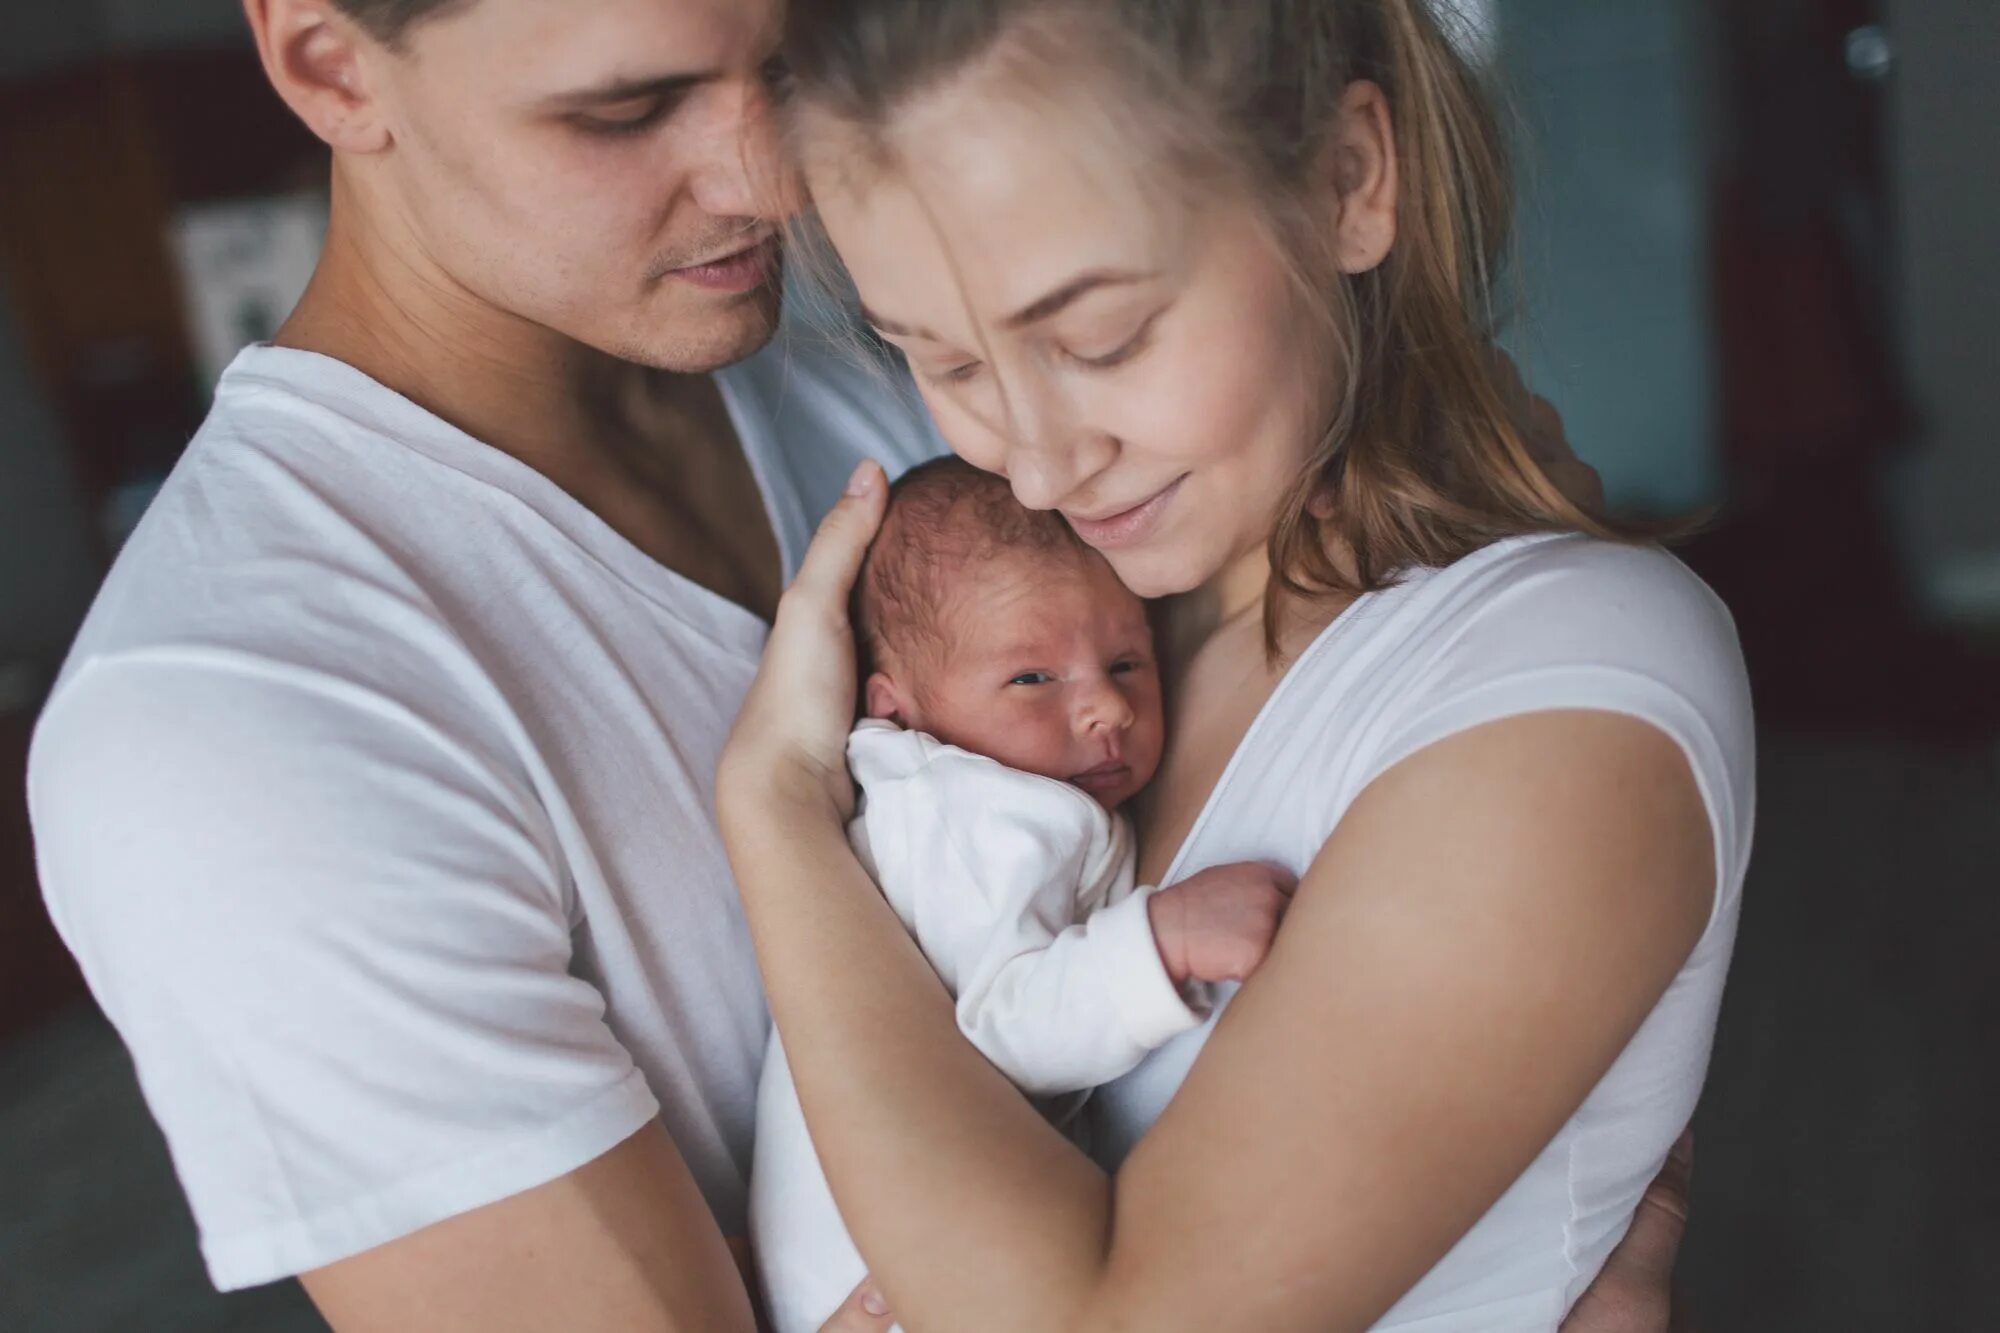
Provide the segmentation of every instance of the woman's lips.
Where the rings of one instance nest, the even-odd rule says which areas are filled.
[[[706,289],[728,292],[747,291],[765,282],[773,269],[777,256],[778,244],[774,235],[741,250],[714,260],[670,270],[669,275]]]
[[[1160,518],[1186,479],[1185,474],[1153,496],[1127,509],[1095,518],[1085,518],[1065,511],[1065,516],[1078,536],[1091,546],[1101,550],[1115,549],[1136,544],[1147,538],[1157,526]]]

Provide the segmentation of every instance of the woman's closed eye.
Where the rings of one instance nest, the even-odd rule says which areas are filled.
[[[1090,369],[1110,369],[1132,360],[1148,348],[1154,329],[1164,310],[1147,318],[1126,338],[1108,351],[1091,354],[1065,348],[1065,355],[1071,360]]]
[[[983,362],[971,361],[940,369],[924,368],[922,372],[926,378],[935,383],[946,385],[955,385],[962,384],[974,378],[983,367]]]

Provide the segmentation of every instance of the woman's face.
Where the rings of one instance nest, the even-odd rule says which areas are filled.
[[[1286,269],[1249,200],[1189,210],[1145,189],[1139,171],[1091,147],[1086,115],[994,93],[969,75],[902,112],[892,130],[900,166],[872,171],[851,153],[807,152],[807,184],[874,326],[903,352],[946,439],[968,462],[1006,476],[1023,505],[1059,510],[1134,591],[1149,598],[1194,589],[1266,543],[1278,505],[1300,474],[1324,413],[1325,376],[1311,372],[1314,341]]]

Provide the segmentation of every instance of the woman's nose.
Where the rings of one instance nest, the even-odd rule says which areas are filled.
[[[1055,509],[1110,463],[1118,451],[1113,437],[1091,424],[1057,395],[1044,391],[1019,395],[1011,415],[1005,471],[1017,499],[1028,509],[1043,510]]]

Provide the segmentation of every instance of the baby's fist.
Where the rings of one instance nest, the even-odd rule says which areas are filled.
[[[1261,863],[1238,863],[1208,868],[1154,894],[1147,905],[1160,955],[1174,983],[1242,981],[1263,962],[1296,884],[1294,877]]]

